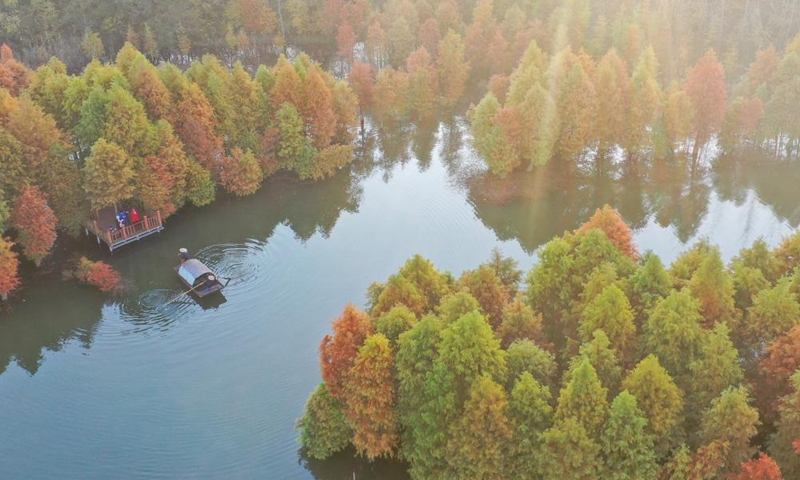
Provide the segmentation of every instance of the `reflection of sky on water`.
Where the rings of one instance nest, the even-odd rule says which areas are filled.
[[[652,249],[666,262],[671,262],[690,245],[701,238],[708,238],[712,244],[719,246],[721,254],[726,261],[738,254],[743,246],[748,246],[761,236],[770,245],[778,245],[782,238],[793,233],[794,229],[789,225],[788,221],[779,219],[768,206],[762,203],[754,192],[749,191],[743,204],[737,205],[729,201],[721,201],[714,193],[709,200],[708,209],[695,233],[687,244],[682,243],[675,234],[673,226],[662,227],[654,218],[649,219],[646,226],[634,232],[636,242],[642,250]]]

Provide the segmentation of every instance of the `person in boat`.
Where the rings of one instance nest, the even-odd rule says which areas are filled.
[[[179,251],[179,255],[180,263],[182,264],[188,260],[190,259],[189,254],[187,249],[185,248],[180,248]]]
[[[140,216],[137,210],[135,208],[131,210],[130,215],[130,223],[133,224],[140,222]]]

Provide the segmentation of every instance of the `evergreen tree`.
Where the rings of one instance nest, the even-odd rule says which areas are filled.
[[[622,387],[636,397],[639,405],[648,421],[648,432],[653,433],[656,444],[669,440],[668,435],[672,429],[680,420],[683,409],[683,394],[666,371],[660,364],[656,356],[650,355],[640,362],[628,375],[623,381]]]
[[[449,293],[449,285],[450,281],[447,276],[437,271],[432,262],[419,255],[415,255],[406,262],[400,270],[400,274],[413,283],[425,301],[424,308],[426,311],[431,309],[438,305],[443,296]]]
[[[521,339],[530,339],[541,343],[543,339],[541,315],[536,315],[530,307],[525,303],[521,297],[517,297],[504,308],[502,315],[502,321],[496,333],[500,336],[504,348],[508,348],[514,341]]]
[[[692,393],[696,402],[694,411],[701,411],[708,407],[713,399],[717,398],[726,388],[738,385],[743,381],[744,375],[739,362],[739,355],[730,339],[729,330],[725,324],[717,324],[708,336],[699,359],[690,365],[693,379],[690,384]]]
[[[508,464],[508,476],[515,479],[530,478],[537,470],[536,455],[541,447],[541,437],[545,430],[550,427],[553,410],[550,404],[552,399],[549,389],[536,381],[530,372],[525,372],[517,379],[511,392],[509,403],[509,414],[514,430],[510,445]]]
[[[463,402],[466,398],[473,382],[479,377],[486,375],[498,382],[506,382],[508,370],[506,362],[506,352],[501,349],[498,341],[484,317],[476,312],[472,312],[465,315],[447,328],[443,330],[439,353],[436,363],[443,365],[453,376],[458,399]]]
[[[276,114],[276,122],[280,137],[277,153],[280,168],[291,170],[296,169],[298,165],[313,158],[315,151],[310,141],[305,135],[305,129],[303,120],[295,107],[290,103],[284,103],[278,110]]]
[[[442,327],[438,318],[429,315],[424,317],[409,330],[401,334],[397,347],[396,360],[398,387],[397,407],[402,430],[401,455],[413,463],[422,453],[416,449],[416,440],[423,431],[421,427],[426,420],[423,416],[423,408],[430,399],[427,397],[426,380],[431,376],[433,365],[437,355]]]
[[[639,325],[647,317],[650,311],[656,304],[660,300],[664,298],[669,294],[672,287],[672,282],[662,262],[658,256],[649,251],[642,256],[642,264],[634,273],[629,280],[631,304],[637,314],[637,318],[640,320]]]
[[[536,456],[538,467],[537,471],[539,476],[569,480],[595,480],[603,462],[599,459],[600,447],[587,433],[579,421],[573,418],[567,418],[543,433],[542,438],[542,446],[538,451]]]
[[[790,290],[790,280],[786,277],[774,287],[763,290],[754,298],[753,305],[748,311],[748,344],[758,351],[765,347],[775,339],[797,325],[800,320],[800,305],[795,296]]]
[[[565,374],[565,383],[567,383],[571,377],[572,372],[580,366],[584,360],[588,360],[596,372],[601,384],[609,390],[612,394],[618,391],[622,375],[622,369],[619,364],[618,354],[612,349],[607,335],[601,330],[596,330],[593,334],[593,340],[580,346],[579,354],[571,359],[569,368]]]
[[[464,288],[451,294],[444,296],[439,304],[436,308],[436,313],[445,326],[449,326],[463,316],[469,313],[474,312],[482,313],[481,307],[477,300]]]
[[[606,419],[608,409],[607,390],[600,383],[594,368],[588,359],[584,359],[577,368],[572,371],[568,382],[560,392],[555,417],[555,423],[563,422],[569,418],[577,420],[586,431],[587,435],[593,439],[599,439],[600,432]]]
[[[604,459],[604,465],[602,477],[617,480],[645,480],[658,478],[658,470],[652,436],[645,431],[647,422],[638,408],[636,398],[626,391],[622,391],[614,400],[611,405],[609,415],[600,438],[601,451]]]
[[[328,393],[324,382],[316,388],[307,401],[303,417],[298,420],[297,426],[300,431],[300,443],[308,456],[315,459],[323,460],[344,449],[350,442],[352,431],[348,426],[339,401]]]
[[[721,441],[727,443],[728,451],[721,469],[730,473],[734,472],[740,463],[750,458],[753,452],[750,443],[751,438],[756,435],[759,422],[758,411],[749,405],[749,397],[744,387],[732,387],[725,390],[720,396],[713,400],[711,407],[703,414],[701,433],[701,437],[704,442]]]
[[[425,313],[425,301],[416,286],[403,275],[400,273],[390,276],[371,309],[372,316],[379,316],[389,311],[396,306],[402,304],[411,310],[415,315],[420,316]]]
[[[530,340],[526,339],[514,341],[507,349],[507,360],[509,372],[508,378],[509,380],[508,384],[511,388],[525,372],[529,373],[534,377],[536,381],[545,386],[550,388],[554,387],[554,378],[557,368],[557,364],[553,354],[543,349]]]
[[[491,325],[495,329],[499,328],[503,318],[503,312],[509,301],[509,296],[508,292],[500,279],[492,268],[486,265],[482,265],[476,270],[464,272],[459,281],[459,285],[467,289],[472,296],[477,300]]]
[[[707,257],[702,261],[689,282],[689,287],[694,297],[700,301],[702,314],[706,324],[710,326],[720,322],[732,320],[734,313],[733,284],[729,274],[725,269],[719,250],[715,246]]]
[[[92,147],[91,155],[87,159],[83,168],[84,178],[84,187],[93,208],[99,209],[112,205],[132,197],[133,191],[134,170],[132,161],[123,148],[102,138]]]
[[[448,462],[454,478],[491,479],[505,476],[507,469],[507,454],[514,432],[509,416],[508,396],[501,386],[488,377],[479,378],[474,382],[460,418],[451,426],[448,447]]]
[[[589,302],[583,311],[579,332],[582,342],[590,341],[595,331],[600,330],[604,332],[611,341],[611,346],[625,359],[631,358],[636,334],[636,328],[634,324],[634,313],[626,296],[616,285],[610,285],[602,291],[602,293]]]
[[[382,334],[388,338],[392,345],[396,344],[400,336],[405,332],[412,329],[417,322],[416,315],[404,305],[398,304],[388,312],[380,316],[376,322],[376,331]]]
[[[152,127],[149,122],[143,105],[139,102],[126,90],[116,84],[108,91],[105,117],[106,121],[101,135],[105,141],[115,144],[123,148],[129,157],[142,157],[155,152],[151,141],[152,135]]]
[[[691,364],[699,359],[706,339],[706,335],[701,326],[700,303],[691,296],[687,290],[673,292],[658,302],[650,314],[644,328],[643,336],[645,351],[656,355],[665,368],[676,378],[684,377],[689,371]]]

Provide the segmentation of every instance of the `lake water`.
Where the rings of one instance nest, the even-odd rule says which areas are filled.
[[[320,380],[317,364],[317,345],[347,301],[362,305],[368,283],[386,278],[416,252],[455,274],[478,266],[496,246],[527,270],[535,263],[535,249],[553,236],[575,228],[606,202],[616,206],[634,227],[637,244],[671,262],[685,246],[704,236],[719,245],[726,260],[761,235],[773,245],[800,223],[800,193],[796,166],[759,158],[723,159],[690,171],[681,161],[579,165],[566,177],[554,171],[525,175],[493,184],[493,190],[510,192],[502,206],[473,178],[481,169],[467,147],[462,121],[430,127],[397,129],[391,136],[373,135],[359,162],[328,181],[306,185],[275,177],[254,197],[221,199],[208,208],[190,210],[168,220],[165,233],[109,255],[84,238],[86,250],[116,266],[130,287],[117,299],[47,276],[30,280],[11,308],[0,313],[0,479],[198,478],[355,479],[407,479],[402,464],[359,462],[349,451],[327,462],[308,462],[299,455],[294,422],[302,413],[306,397]],[[234,278],[222,301],[199,304],[188,298],[164,307],[182,289],[172,270],[179,247],[187,247],[221,274]]]

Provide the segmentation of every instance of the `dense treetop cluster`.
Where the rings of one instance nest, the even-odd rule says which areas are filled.
[[[402,66],[411,52],[421,43],[432,53],[437,41],[451,29],[466,38],[470,59],[476,68],[510,69],[532,38],[547,52],[560,50],[567,41],[576,52],[583,46],[589,54],[600,57],[613,45],[630,65],[634,65],[642,49],[651,43],[662,63],[665,84],[679,77],[711,47],[723,56],[726,69],[736,76],[742,73],[757,51],[772,43],[780,50],[795,36],[800,5],[782,0],[699,2],[691,0],[221,0],[172,0],[168,2],[133,0],[15,0],[0,3],[0,37],[18,51],[27,64],[45,63],[52,55],[63,59],[73,70],[85,64],[84,56],[113,55],[128,40],[153,60],[214,54],[220,57],[249,56],[290,46],[307,52],[324,63],[352,56],[355,43],[364,44],[367,55],[393,67]]]
[[[54,245],[57,227],[70,234],[79,232],[92,211],[128,202],[141,205],[143,211],[169,216],[187,203],[202,206],[213,201],[218,186],[235,195],[250,195],[259,188],[264,178],[279,170],[293,171],[302,179],[327,177],[353,159],[352,133],[355,127],[358,101],[345,81],[337,80],[306,55],[298,55],[292,62],[281,56],[274,67],[260,66],[253,77],[239,62],[228,68],[211,55],[195,62],[184,72],[168,62],[157,67],[129,43],[118,52],[115,63],[90,62],[80,75],[69,75],[64,64],[55,57],[32,73],[15,59],[10,48],[3,44],[0,74],[0,234],[12,229],[24,255],[38,265]],[[5,296],[19,285],[16,256],[7,239],[0,238],[1,295]]]
[[[495,252],[490,261],[456,278],[436,270],[430,262],[416,255],[384,283],[374,283],[368,290],[368,314],[349,304],[319,346],[322,383],[310,396],[299,425],[304,451],[313,458],[327,458],[351,445],[366,458],[395,457],[408,461],[413,478],[434,478],[683,479],[779,480],[800,477],[800,234],[789,238],[773,251],[759,240],[725,265],[717,248],[701,241],[683,254],[668,268],[652,253],[639,254],[617,212],[606,206],[580,229],[552,240],[539,250],[540,261],[524,278],[514,262]]]

